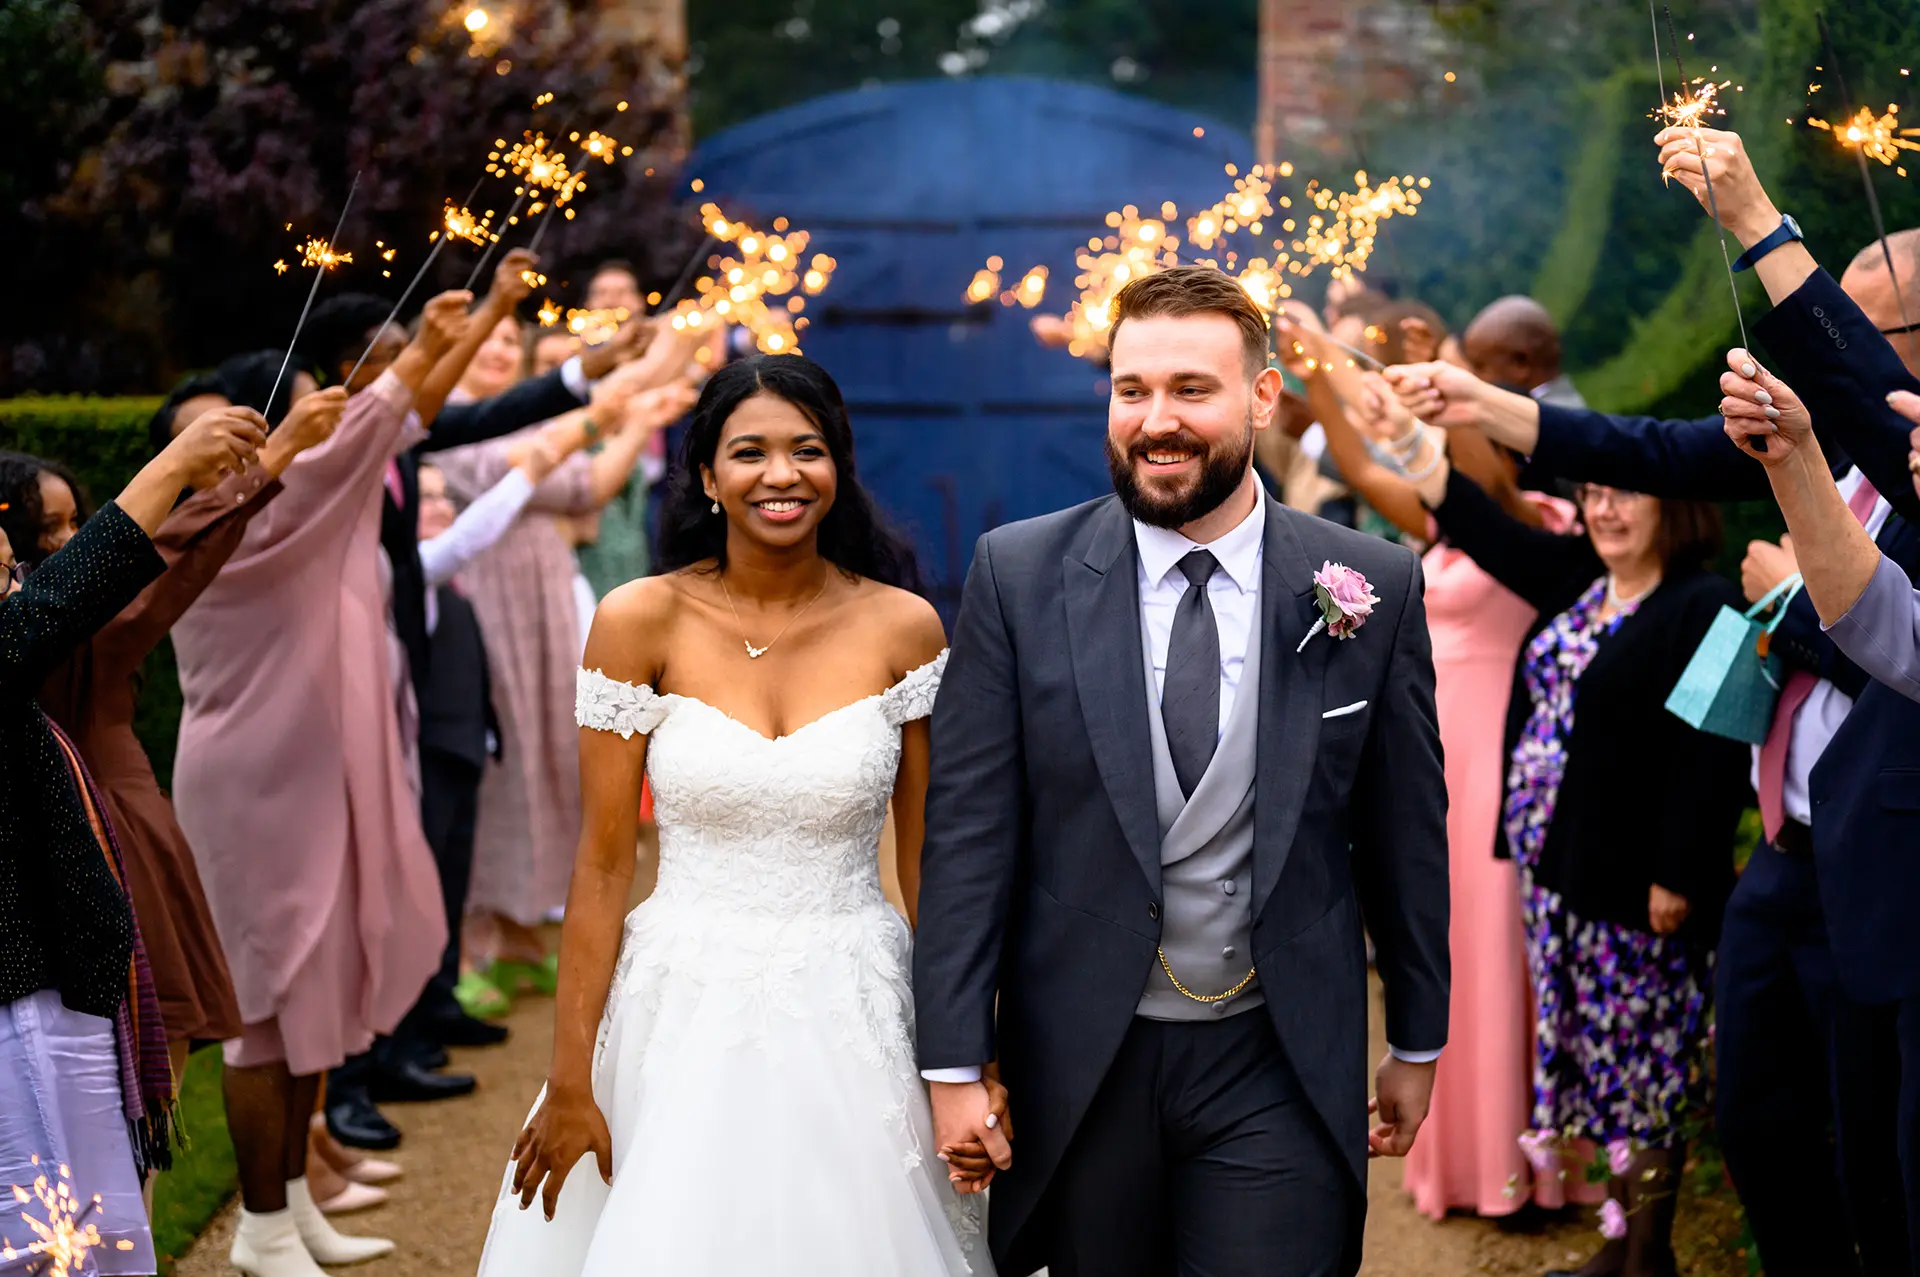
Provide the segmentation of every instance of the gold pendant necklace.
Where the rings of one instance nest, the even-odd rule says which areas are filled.
[[[798,610],[790,617],[787,623],[766,646],[757,647],[746,638],[741,618],[722,573],[719,579],[725,597],[736,623],[736,628],[741,638],[749,659],[758,659],[766,654],[792,627],[795,622],[811,608],[824,593],[830,580],[824,580],[819,590]]]

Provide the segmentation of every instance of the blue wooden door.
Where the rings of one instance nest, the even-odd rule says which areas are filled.
[[[1009,280],[1036,263],[1051,271],[1045,309],[1062,313],[1074,296],[1075,250],[1105,230],[1105,213],[1131,203],[1150,211],[1171,199],[1183,214],[1216,201],[1231,185],[1223,166],[1250,160],[1245,136],[1187,112],[1085,85],[1022,78],[984,78],[891,85],[830,95],[750,121],[704,142],[686,170],[724,210],[762,224],[784,215],[840,263],[830,288],[810,306],[802,346],[839,380],[853,418],[861,474],[885,509],[915,540],[934,601],[950,621],[976,536],[996,524],[1057,510],[1110,491],[1104,460],[1105,384],[1099,370],[1060,351],[1040,349],[1028,330],[1028,310],[965,302],[967,282],[989,256],[1003,257]]]

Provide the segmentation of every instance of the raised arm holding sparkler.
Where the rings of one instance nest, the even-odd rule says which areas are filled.
[[[459,381],[474,355],[500,321],[512,315],[517,307],[532,291],[523,275],[537,264],[537,258],[529,249],[514,249],[507,254],[495,271],[490,290],[473,309],[460,336],[439,360],[416,394],[414,410],[423,425],[430,427],[439,414],[447,396]]]

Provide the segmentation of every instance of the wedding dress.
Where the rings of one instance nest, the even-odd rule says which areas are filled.
[[[629,917],[594,1052],[593,1094],[611,1129],[614,1176],[608,1187],[589,1153],[570,1172],[551,1222],[511,1194],[509,1165],[480,1267],[482,1277],[922,1277],[991,1272],[978,1196],[956,1196],[932,1145],[929,1107],[914,1063],[909,929],[882,893],[876,853],[901,753],[901,725],[930,714],[945,654],[883,693],[837,709],[785,737],[770,739],[703,702],[580,672],[576,716],[585,728],[651,736],[647,765],[661,841],[657,889]]]

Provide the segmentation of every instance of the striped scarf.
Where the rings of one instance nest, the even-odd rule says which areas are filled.
[[[134,1155],[140,1175],[170,1168],[176,1094],[167,1041],[155,987],[136,918],[126,993],[114,1016],[115,1032],[124,1112],[130,1128]],[[56,723],[45,721],[59,747],[106,864],[124,894],[127,890],[123,860],[99,793],[76,747]]]

